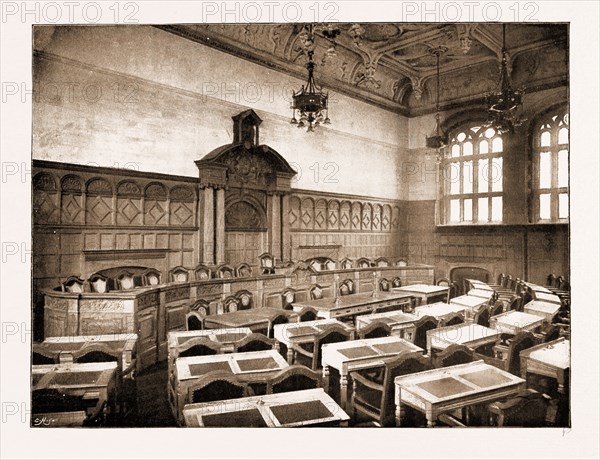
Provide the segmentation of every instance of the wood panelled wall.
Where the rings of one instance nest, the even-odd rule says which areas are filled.
[[[435,200],[406,202],[406,213],[409,217],[410,223],[406,228],[407,247],[406,251],[409,263],[421,263],[435,265],[435,278],[448,277],[451,268],[462,266],[471,266],[485,268],[495,277],[502,272],[526,279],[535,283],[544,284],[548,273],[569,275],[569,236],[568,225],[515,225],[443,228],[435,226]]]
[[[289,205],[289,218],[292,259],[297,260],[322,255],[328,256],[335,260],[345,257],[355,258],[368,257],[374,258],[383,255],[390,258],[401,257],[402,233],[404,215],[402,202],[389,200],[376,200],[364,197],[352,197],[303,191],[292,193]]]

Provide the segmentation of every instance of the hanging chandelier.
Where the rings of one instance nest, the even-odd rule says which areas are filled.
[[[439,47],[429,49],[430,53],[436,56],[436,104],[435,108],[436,112],[435,119],[435,130],[433,135],[426,138],[426,147],[431,148],[438,149],[438,158],[440,155],[441,149],[447,145],[447,137],[441,132],[440,113],[440,108],[439,101],[440,91],[439,87],[440,83],[440,56],[446,52],[447,52],[448,48],[444,46],[437,46]]]
[[[307,127],[307,131],[311,132],[322,123],[327,124],[331,124],[328,114],[328,94],[323,91],[322,87],[317,86],[314,77],[314,73],[315,63],[313,59],[314,55],[315,41],[314,28],[312,24],[304,27],[300,37],[302,47],[308,58],[306,66],[308,73],[308,79],[306,85],[303,85],[299,91],[294,91],[292,95],[292,102],[291,106],[293,113],[290,123],[295,124],[300,128]],[[324,37],[332,42],[326,54],[335,55],[335,38],[339,33],[339,29],[328,27],[323,33]]]
[[[486,97],[486,104],[488,107],[488,121],[487,125],[494,128],[502,134],[514,132],[514,128],[523,122],[518,113],[522,103],[523,90],[513,90],[511,86],[506,45],[506,24],[503,24],[503,38],[501,68],[499,87],[498,91]]]

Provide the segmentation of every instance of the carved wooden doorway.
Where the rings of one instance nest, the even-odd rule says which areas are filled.
[[[226,261],[229,265],[236,266],[241,263],[247,263],[251,265],[257,265],[259,255],[266,251],[267,243],[267,232],[247,232],[227,231],[225,234],[226,244],[225,253]]]

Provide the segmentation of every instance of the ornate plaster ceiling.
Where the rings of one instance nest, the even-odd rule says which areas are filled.
[[[481,102],[485,94],[497,88],[502,42],[502,25],[491,23],[415,23],[362,23],[364,31],[360,45],[356,44],[350,33],[352,24],[333,24],[342,31],[336,39],[336,56],[323,59],[330,42],[317,32],[315,59],[317,63],[315,77],[318,83],[328,90],[341,93],[410,116],[431,112],[434,108],[436,59],[429,50],[441,46],[448,48],[440,61],[440,101],[443,110],[460,104]],[[195,41],[284,72],[302,79],[306,78],[306,57],[300,44],[299,33],[303,24],[184,24],[157,27]],[[507,25],[507,45],[512,71],[513,87],[524,87],[527,92],[566,84],[568,77],[568,24],[526,24],[520,23]]]

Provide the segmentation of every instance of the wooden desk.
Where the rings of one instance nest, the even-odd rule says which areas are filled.
[[[349,417],[322,388],[313,389],[242,398],[215,402],[190,404],[184,406],[183,413],[186,427],[293,427],[323,425],[342,425],[347,426]]]
[[[563,304],[562,303],[559,296],[555,295],[555,294],[543,292],[535,291],[532,294],[534,300],[538,300],[543,301],[550,303],[558,304],[559,306]]]
[[[98,344],[105,346],[121,356],[120,362],[122,367],[119,371],[125,375],[134,369],[136,363],[134,358],[138,339],[137,334],[107,334],[109,335],[86,336],[73,336],[51,337],[47,338],[42,342],[34,343],[32,347],[33,351],[48,357],[56,356],[61,363],[69,363],[73,362],[73,354],[94,348]]]
[[[480,361],[396,377],[395,384],[396,424],[401,427],[402,417],[402,405],[407,405],[425,414],[428,427],[433,427],[441,414],[472,405],[486,403],[510,396],[524,389],[526,385],[525,380]]]
[[[426,316],[431,316],[435,318],[439,321],[444,321],[457,313],[465,317],[465,310],[468,308],[464,306],[456,304],[450,304],[439,302],[429,305],[425,305],[415,308],[414,314],[419,318]]]
[[[196,379],[211,371],[215,370],[232,372],[241,381],[245,383],[263,383],[283,369],[287,368],[288,364],[282,356],[275,350],[267,350],[265,351],[224,354],[205,356],[181,357],[176,359],[175,364],[176,372],[175,379],[171,379],[170,400],[174,414],[179,421],[183,420],[182,410],[187,397],[188,388],[193,385]]]
[[[430,285],[424,284],[414,284],[390,289],[392,292],[396,292],[409,294],[413,296],[417,299],[417,305],[424,305],[437,302],[448,302],[449,287],[445,286]]]
[[[464,281],[468,282],[470,284],[471,288],[472,289],[476,289],[488,291],[494,291],[494,289],[487,284],[479,280],[473,279],[465,279]]]
[[[482,288],[478,287],[477,288],[469,290],[467,294],[468,296],[472,297],[476,297],[487,300],[488,302],[493,296],[495,291],[491,290],[481,289]]]
[[[221,345],[221,353],[229,353],[233,352],[233,344],[238,341],[243,339],[248,335],[252,333],[251,329],[247,327],[239,328],[208,329],[191,331],[176,331],[168,333],[168,362],[173,364],[178,356],[177,350],[190,340],[194,338],[202,337],[206,337],[212,341]]]
[[[293,357],[293,344],[306,343],[313,343],[314,337],[324,330],[328,326],[334,324],[339,325],[354,334],[354,327],[335,319],[323,319],[319,320],[274,325],[274,338],[280,343],[286,345],[287,349],[287,362],[292,365]]]
[[[336,343],[324,344],[322,348],[322,359],[323,375],[326,389],[328,389],[329,383],[329,368],[332,367],[339,371],[340,377],[340,399],[342,408],[348,408],[350,402],[348,398],[348,373],[353,370],[374,365],[383,362],[383,358],[396,356],[404,352],[424,351],[421,348],[406,340],[395,337],[385,337],[379,338],[349,341]]]
[[[561,338],[554,341],[539,345],[525,350],[520,353],[521,373],[522,378],[526,379],[528,373],[536,374],[557,379],[559,393],[565,394],[565,383],[568,378],[568,374],[570,370],[570,341],[563,338]]]
[[[537,292],[546,293],[550,294],[553,292],[546,288],[547,287],[537,285],[532,283],[524,282],[524,283],[527,287],[531,288],[532,291]]]
[[[264,307],[262,308],[255,308],[247,310],[240,310],[233,312],[206,316],[204,319],[204,328],[209,329],[238,328],[247,327],[254,331],[263,330],[270,327],[270,323],[277,315],[282,314],[286,315],[290,321],[297,321],[297,314],[286,310],[275,308]]]
[[[559,311],[562,305],[537,300],[533,300],[524,306],[524,312],[527,313],[540,316],[544,318],[545,322],[551,323],[554,318]]]
[[[481,305],[488,304],[489,299],[467,295],[463,295],[451,299],[449,303],[451,304],[465,306],[465,318],[468,320],[472,320],[476,312]]]
[[[105,411],[114,412],[116,407],[115,399],[117,366],[117,362],[103,362],[101,363],[72,363],[41,365],[32,365],[32,391],[40,389],[55,389],[66,395],[80,397],[84,399],[97,399],[100,405],[106,401]]]
[[[540,316],[532,314],[516,311],[509,311],[490,318],[490,327],[504,333],[516,335],[519,331],[529,331],[534,332],[541,328],[544,322],[544,318]]]
[[[473,323],[466,323],[440,328],[434,329],[427,331],[427,346],[428,354],[431,355],[433,349],[438,350],[443,350],[453,344],[461,344],[473,349],[487,345],[491,346],[500,340],[501,332],[495,329],[489,328]]]
[[[317,315],[322,318],[328,319],[333,318],[344,318],[353,317],[362,314],[368,314],[386,310],[408,310],[412,309],[413,296],[409,294],[389,292],[378,292],[375,297],[370,293],[361,293],[344,296],[340,296],[337,301],[333,298],[326,298],[302,302],[293,304],[294,311],[298,312],[307,307],[311,307],[317,310]]]
[[[415,327],[414,323],[420,318],[415,314],[392,311],[390,312],[378,313],[374,314],[357,316],[355,321],[356,325],[357,333],[368,326],[372,323],[377,321],[381,321],[389,325],[392,329],[392,334],[397,336],[400,338],[413,342],[414,338]]]

